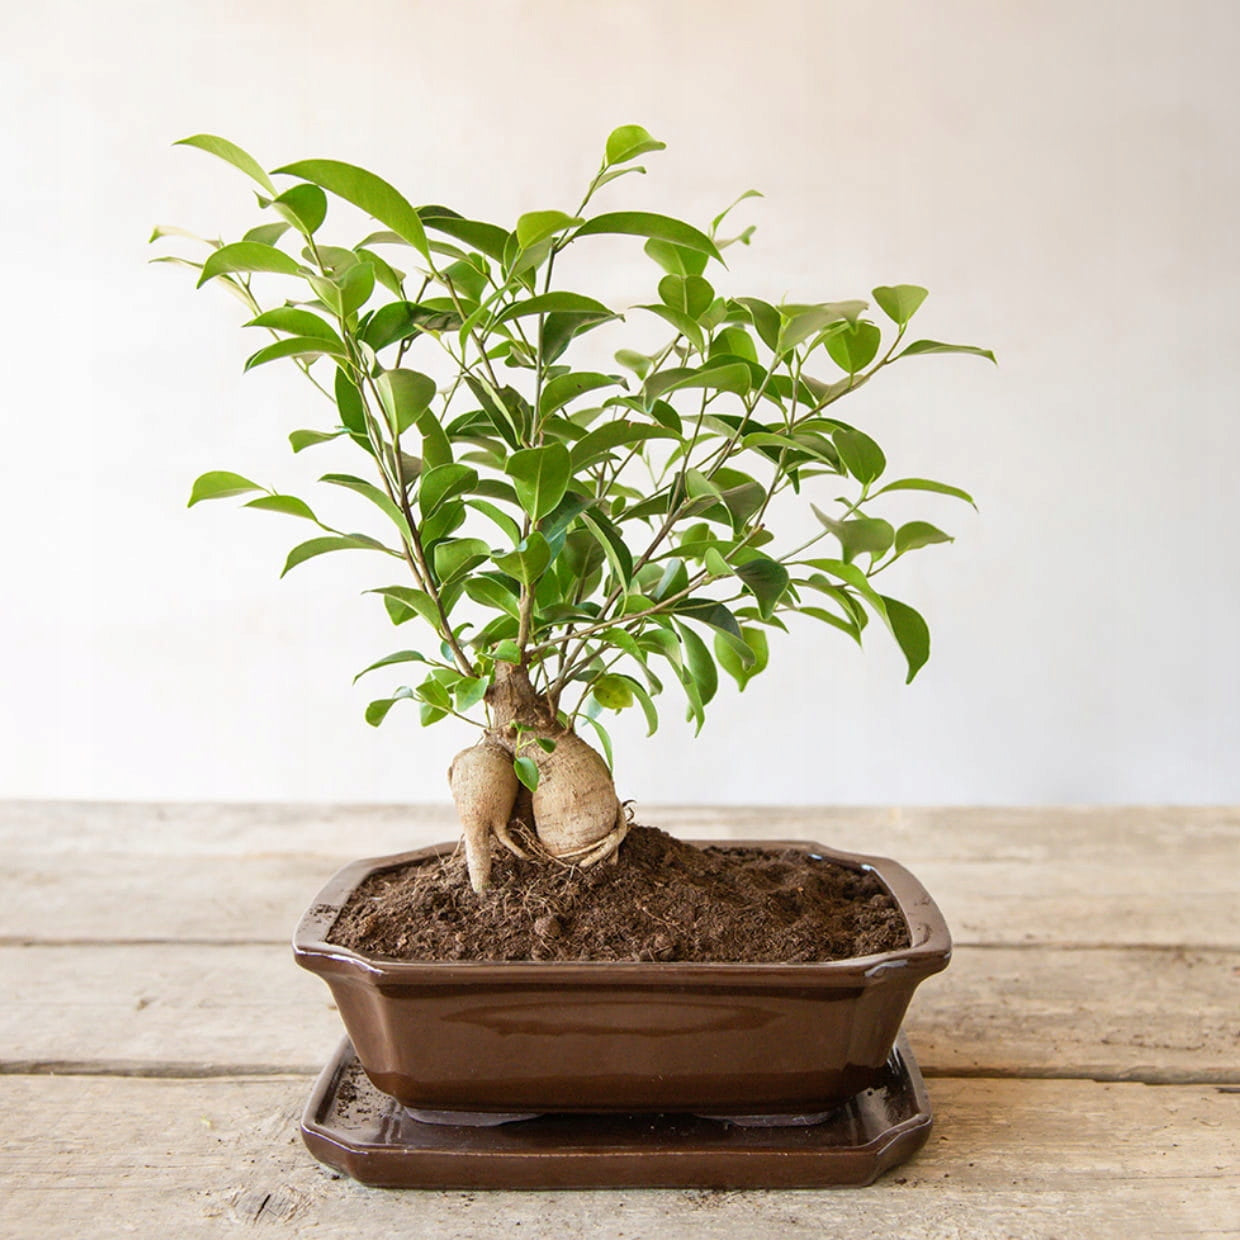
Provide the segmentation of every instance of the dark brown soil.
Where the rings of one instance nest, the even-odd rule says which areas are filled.
[[[634,827],[621,847],[618,865],[602,864],[587,870],[521,861],[497,845],[491,887],[480,897],[470,887],[462,854],[378,873],[359,887],[329,933],[331,943],[387,958],[448,961],[517,960],[812,962],[842,959],[908,946],[908,929],[897,907],[876,877],[792,850],[780,852],[738,847],[697,848],[652,828]]]

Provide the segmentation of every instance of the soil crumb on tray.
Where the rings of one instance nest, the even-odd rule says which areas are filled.
[[[330,942],[375,956],[438,961],[660,961],[819,962],[908,947],[908,930],[898,908],[876,877],[792,850],[780,852],[742,847],[698,848],[651,827],[633,827],[620,849],[618,865],[603,863],[586,870],[519,860],[497,843],[490,887],[479,897],[470,888],[463,852],[378,873],[358,888],[330,931]]]

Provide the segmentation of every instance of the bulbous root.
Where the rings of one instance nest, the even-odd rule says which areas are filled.
[[[450,765],[448,778],[462,830],[471,885],[480,894],[489,883],[491,864],[491,834],[518,856],[526,855],[514,842],[508,832],[508,821],[520,787],[512,765],[512,754],[495,740],[487,739],[459,753]]]
[[[531,757],[539,771],[538,787],[527,800],[536,856],[583,869],[615,855],[629,828],[628,816],[616,795],[611,775],[601,755],[574,733],[558,730],[546,738],[555,742],[552,752],[546,752],[527,732],[521,736],[520,752]],[[510,828],[522,790],[513,768],[514,753],[507,742],[492,733],[478,744],[457,754],[449,768],[449,781],[461,825],[471,886],[481,894],[490,880],[492,835],[519,858],[532,856],[513,839]]]

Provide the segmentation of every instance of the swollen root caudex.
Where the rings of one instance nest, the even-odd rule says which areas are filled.
[[[528,855],[513,839],[509,829],[522,787],[512,766],[517,755],[533,760],[539,776],[530,801],[533,828],[541,851],[552,858],[587,867],[614,853],[627,831],[627,821],[605,761],[596,750],[557,720],[554,710],[534,692],[524,668],[500,663],[488,697],[492,726],[478,744],[459,753],[449,768],[449,781],[462,829],[471,884],[480,893],[489,882],[493,837],[519,857]]]

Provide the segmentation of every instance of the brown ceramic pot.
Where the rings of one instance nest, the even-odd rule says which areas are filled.
[[[326,942],[339,911],[368,875],[452,850],[451,844],[349,864],[328,883],[295,930],[295,960],[328,982],[364,1071],[378,1089],[422,1111],[487,1113],[689,1111],[723,1116],[796,1115],[823,1112],[880,1080],[913,991],[922,979],[945,968],[950,958],[950,932],[929,894],[909,872],[892,860],[834,851],[811,842],[717,841],[724,846],[803,850],[852,869],[871,869],[899,906],[911,932],[909,948],[826,963],[413,962],[371,957]]]

